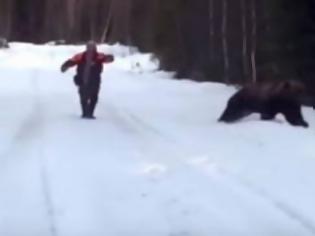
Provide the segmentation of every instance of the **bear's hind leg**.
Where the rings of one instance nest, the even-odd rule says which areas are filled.
[[[228,103],[228,104],[225,110],[219,119],[220,122],[224,122],[228,123],[236,121],[241,119],[251,114],[251,113],[252,112],[248,111],[241,106],[236,106],[236,105],[232,103]]]

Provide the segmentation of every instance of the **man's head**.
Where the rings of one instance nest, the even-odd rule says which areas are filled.
[[[91,40],[86,44],[86,51],[89,52],[97,52],[97,46],[95,42]]]

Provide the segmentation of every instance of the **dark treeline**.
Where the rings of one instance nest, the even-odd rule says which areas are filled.
[[[209,80],[229,82],[238,82],[253,81],[268,78],[310,78],[314,74],[315,65],[315,0],[157,0],[0,0],[0,35],[14,41],[27,41],[41,43],[58,39],[64,39],[70,43],[86,41],[91,38],[99,42],[104,41],[111,43],[118,42],[138,46],[141,50],[153,52],[159,57],[163,68],[177,71],[179,77],[188,77],[198,80]]]

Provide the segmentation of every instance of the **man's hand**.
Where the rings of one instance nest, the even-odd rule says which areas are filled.
[[[66,66],[65,64],[61,66],[61,72],[63,73],[67,71],[68,69],[67,64]]]
[[[114,56],[110,54],[106,55],[105,54],[105,58],[104,62],[106,63],[110,63],[114,61]]]
[[[114,56],[112,55],[108,55],[108,62],[113,62],[114,60]]]

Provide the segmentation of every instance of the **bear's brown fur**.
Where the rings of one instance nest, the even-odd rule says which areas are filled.
[[[302,101],[306,93],[306,88],[303,83],[295,80],[286,80],[282,81],[268,81],[261,83],[247,85],[235,93],[229,100],[225,110],[219,119],[219,121],[226,122],[233,122],[238,120],[253,113],[260,113],[263,120],[272,120],[279,113],[283,114],[286,119],[291,125],[298,126],[308,127],[308,123],[303,118],[301,110]]]

